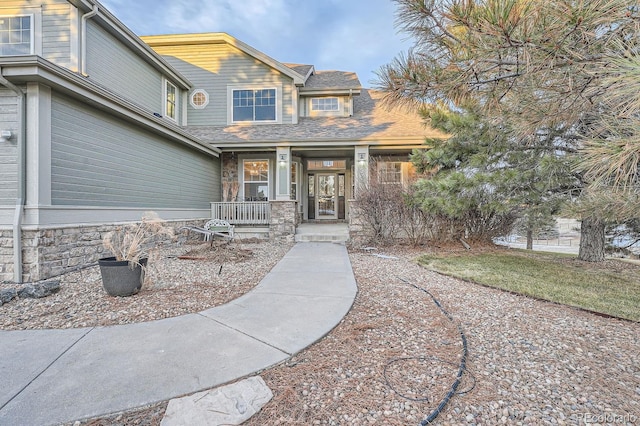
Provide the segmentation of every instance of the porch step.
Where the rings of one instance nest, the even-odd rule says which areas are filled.
[[[295,241],[298,242],[326,242],[343,243],[348,241],[349,239],[348,225],[343,223],[335,224],[304,223],[299,225],[296,230]]]

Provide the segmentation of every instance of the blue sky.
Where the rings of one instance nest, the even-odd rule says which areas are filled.
[[[146,35],[209,32],[226,32],[264,53],[281,62],[312,64],[319,70],[353,71],[357,73],[363,86],[370,87],[375,76],[373,72],[394,59],[400,52],[408,50],[411,44],[404,34],[399,34],[394,26],[396,5],[390,0],[171,0],[100,0],[104,5],[121,21],[138,35]]]

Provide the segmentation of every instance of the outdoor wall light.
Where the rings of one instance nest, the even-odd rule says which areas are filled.
[[[13,133],[9,130],[4,130],[0,131],[0,142],[6,142],[12,138],[13,137]]]
[[[366,154],[364,153],[358,153],[358,161],[362,166],[366,161]]]
[[[287,154],[279,154],[278,156],[279,162],[281,166],[286,166],[287,160]]]

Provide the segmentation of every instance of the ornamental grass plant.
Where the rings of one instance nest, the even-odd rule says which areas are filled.
[[[156,212],[148,211],[143,214],[141,221],[135,224],[122,225],[111,231],[106,234],[103,239],[103,246],[113,254],[117,261],[128,261],[132,268],[138,265],[142,266],[141,261],[149,257],[149,251],[155,242],[161,239],[174,237],[174,233],[173,228],[166,226],[166,221],[160,218]]]

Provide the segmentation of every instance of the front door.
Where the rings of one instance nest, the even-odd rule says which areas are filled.
[[[336,182],[336,174],[317,174],[317,180],[316,215],[316,219],[336,219],[337,217]]]
[[[333,172],[312,172],[307,174],[307,219],[312,220],[345,220],[346,216],[345,204],[346,198],[346,176],[344,171],[335,171]]]

